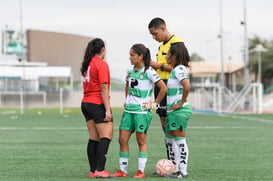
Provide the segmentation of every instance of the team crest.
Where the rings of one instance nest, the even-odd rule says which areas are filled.
[[[144,72],[142,72],[139,77],[141,80],[144,79]]]

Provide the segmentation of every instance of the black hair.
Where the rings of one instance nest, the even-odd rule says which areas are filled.
[[[157,17],[157,18],[152,19],[149,24],[148,26],[149,30],[151,28],[158,28],[163,25],[163,26],[167,26],[166,25],[165,21],[161,18]]]
[[[171,46],[169,50],[170,56],[175,56],[176,58],[176,62],[175,66],[180,65],[178,64],[183,64],[184,66],[189,67],[190,57],[187,49],[184,43],[182,42],[179,42],[171,44]]]
[[[100,38],[96,38],[92,40],[88,43],[86,50],[85,51],[85,52],[82,64],[80,71],[81,71],[81,75],[84,76],[92,59],[92,57],[96,55],[96,54],[100,54],[101,52],[101,50],[104,46],[105,48],[105,45],[103,41],[104,40],[98,39]]]
[[[145,71],[149,68],[151,59],[150,50],[144,45],[140,43],[136,44],[134,44],[131,48],[135,53],[139,55],[143,55],[143,59],[145,68]]]

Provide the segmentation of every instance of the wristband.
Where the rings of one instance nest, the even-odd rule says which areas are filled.
[[[161,64],[160,69],[162,72],[164,69],[164,64]]]

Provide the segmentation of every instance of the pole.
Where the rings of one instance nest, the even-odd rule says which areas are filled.
[[[258,51],[258,77],[257,82],[260,83],[261,83],[262,68],[261,61],[261,51]]]
[[[24,92],[22,88],[20,91],[20,113],[23,114],[24,114]]]
[[[63,114],[63,89],[62,86],[59,90],[59,100],[60,110],[60,114]]]
[[[20,40],[23,45],[23,11],[22,4],[22,0],[20,0]]]
[[[244,23],[243,21],[244,29],[244,46],[245,44],[244,49],[244,61],[245,65],[244,70],[244,74],[245,84],[248,85],[249,85],[250,81],[249,80],[249,70],[248,66],[249,62],[249,56],[248,45],[247,28],[247,19],[246,4],[246,0],[243,0],[244,14]]]
[[[251,50],[253,52],[257,52],[258,60],[258,69],[257,78],[257,82],[260,83],[262,82],[262,52],[266,52],[267,50],[268,49],[264,48],[262,44],[258,44],[255,46],[257,47]]]
[[[219,4],[220,8],[219,6],[220,13],[219,11],[220,17],[219,15],[220,19],[219,18],[220,22],[220,52],[221,68],[221,84],[219,85],[224,86],[225,86],[224,79],[224,64],[223,49],[223,23],[222,18],[223,20],[222,15],[223,14],[222,11],[223,13],[222,8],[222,0],[219,1]]]
[[[258,109],[258,113],[261,114],[262,114],[263,110],[263,104],[262,106],[263,98],[263,84],[261,83],[259,83],[258,88],[258,106],[259,104]]]
[[[224,80],[224,65],[223,48],[223,20],[222,15],[223,17],[222,12],[223,12],[222,7],[222,0],[219,0],[219,16],[220,32],[220,36],[219,34],[220,42],[220,52],[221,68],[220,80],[219,93],[219,101],[218,99],[219,107],[219,112],[223,111],[222,110],[222,104],[223,96],[222,87],[226,86],[225,85]]]
[[[257,97],[257,92],[258,86],[254,85],[252,91],[252,95],[253,109],[253,113],[257,113],[257,101],[256,103]]]
[[[6,39],[6,34],[7,26],[6,24],[4,30],[2,30],[2,36],[1,49],[2,55],[5,55],[5,51]]]
[[[22,109],[21,113],[24,113],[26,98],[27,100],[26,95],[26,76],[25,63],[23,59],[23,50],[21,50],[18,54],[18,59],[20,63],[21,61],[22,65],[22,76],[21,80],[22,96]],[[20,14],[19,18],[20,22],[20,34],[19,32],[20,38],[19,36],[21,45],[23,45],[23,15],[22,0],[19,0],[19,6]]]

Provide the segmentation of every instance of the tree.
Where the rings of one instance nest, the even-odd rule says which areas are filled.
[[[254,73],[257,77],[258,67],[258,54],[255,52],[251,51],[251,50],[255,48],[257,44],[262,44],[267,50],[266,52],[262,52],[261,56],[262,64],[262,82],[264,86],[264,88],[266,88],[272,84],[273,74],[273,40],[271,40],[261,39],[260,37],[256,36],[252,37],[254,38],[249,39],[249,48],[250,50],[249,61],[250,71]]]
[[[194,62],[206,61],[205,60],[205,59],[198,54],[196,53],[191,53],[193,54],[189,57],[191,57],[191,61]]]

